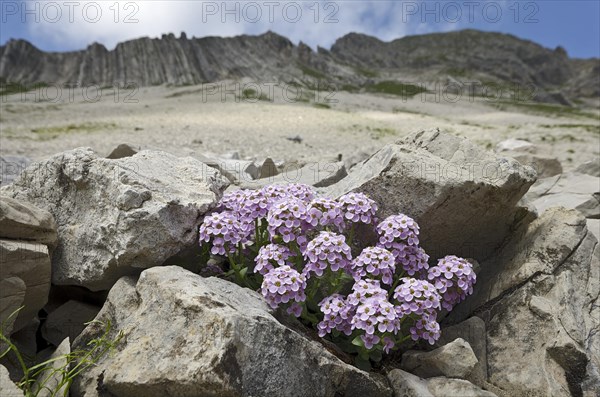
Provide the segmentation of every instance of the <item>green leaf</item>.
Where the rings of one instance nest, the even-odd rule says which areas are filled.
[[[360,356],[357,356],[355,360],[355,365],[360,369],[369,372],[371,369],[371,364],[368,358],[366,359]]]
[[[247,273],[248,269],[248,267],[244,267],[244,268],[240,270],[240,275],[243,279]]]
[[[352,341],[352,344],[359,347],[364,347],[364,343],[360,336],[356,336]]]
[[[370,359],[375,362],[380,362],[382,359],[382,354],[381,350],[377,349],[372,349],[374,350],[370,351],[369,356]]]

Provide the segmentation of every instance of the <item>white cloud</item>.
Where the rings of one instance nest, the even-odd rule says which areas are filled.
[[[295,42],[302,41],[314,47],[318,45],[328,47],[338,38],[352,31],[375,35],[386,40],[397,38],[409,33],[408,24],[402,22],[401,5],[392,1],[373,2],[363,1],[338,2],[324,1],[234,1],[123,1],[71,1],[67,0],[45,1],[29,0],[29,10],[37,6],[41,19],[37,23],[28,17],[28,28],[34,41],[57,47],[82,48],[95,41],[112,48],[119,42],[144,36],[157,37],[165,33],[173,33],[177,35],[184,30],[189,37],[218,36],[230,36],[242,34],[257,34],[272,30],[289,38]],[[60,18],[56,18],[58,8],[61,14]]]

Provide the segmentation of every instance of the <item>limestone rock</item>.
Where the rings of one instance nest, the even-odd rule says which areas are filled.
[[[575,172],[597,177],[600,177],[600,159],[596,158],[595,160],[589,161],[582,164],[578,166],[575,170]]]
[[[106,303],[96,319],[104,321],[111,319],[115,332],[124,331],[126,337],[113,355],[106,356],[93,368],[75,380],[71,393],[82,397],[97,396],[123,397],[128,396],[162,397],[211,396],[296,396],[300,395],[329,396],[391,396],[391,391],[382,375],[369,374],[343,362],[331,354],[318,342],[310,340],[279,323],[271,314],[267,305],[257,293],[217,278],[204,278],[175,266],[146,269],[137,282],[131,277],[122,278],[111,290]],[[90,339],[98,336],[102,329],[96,325],[89,325],[74,343],[74,348],[82,347]]]
[[[8,185],[14,181],[18,176],[31,162],[29,158],[22,156],[0,156],[0,186],[4,186]]]
[[[413,134],[395,144],[386,146],[350,172],[348,176],[326,190],[327,195],[337,197],[351,191],[364,192],[380,204],[380,212],[383,217],[393,214],[403,213],[415,219],[421,227],[421,244],[431,257],[437,258],[452,254],[479,260],[491,255],[507,235],[519,211],[515,205],[535,180],[535,171],[511,159],[498,157],[465,140],[434,129]]]
[[[516,139],[508,139],[498,143],[495,148],[496,152],[513,152],[530,153],[534,153],[536,150],[535,146],[531,143],[527,141]]]
[[[4,196],[0,196],[0,238],[34,241],[40,243],[52,246],[56,244],[57,237],[56,224],[52,215],[47,211],[38,208],[21,200],[17,200]]]
[[[85,323],[94,319],[101,308],[74,300],[70,300],[49,314],[41,329],[43,338],[57,347],[66,337],[73,341],[81,332],[85,327]]]
[[[469,397],[496,397],[496,394],[482,389],[465,380],[459,379],[450,379],[442,377],[437,377],[435,378],[429,379],[427,383],[429,391],[436,397],[448,397],[452,396]]]
[[[586,217],[594,219],[600,218],[600,177],[593,176],[574,172],[568,172],[559,176],[541,179],[534,184],[525,196],[540,213],[545,212],[548,208],[560,206],[571,209],[577,209],[583,213]]]
[[[2,365],[0,365],[0,396],[5,397],[23,397],[24,393],[17,387],[15,383],[10,379],[8,370]]]
[[[0,324],[3,324],[3,331],[5,335],[10,335],[13,329],[14,322],[17,316],[13,314],[18,308],[22,306],[25,299],[26,289],[26,285],[23,280],[18,277],[8,277],[0,280]],[[9,316],[12,320],[8,320]]]
[[[257,179],[271,178],[279,174],[279,172],[276,165],[272,159],[271,158],[267,158],[261,162],[259,166],[259,175]]]
[[[441,376],[464,379],[471,374],[478,362],[476,357],[468,342],[460,338],[458,338],[451,342],[430,352],[412,351],[407,351],[402,355],[401,368],[421,377],[426,378]]]
[[[279,175],[246,183],[240,184],[240,187],[248,189],[258,189],[271,184],[279,184],[300,183],[310,185],[317,187],[327,187],[339,181],[347,175],[347,173],[343,162],[334,162],[332,163],[325,162],[321,163],[311,163],[300,168],[284,169]]]
[[[477,359],[477,363],[475,367],[467,377],[467,380],[481,387],[483,387],[487,379],[487,354],[486,333],[485,322],[479,317],[474,316],[458,324],[447,327],[443,327],[440,337],[436,343],[436,347],[446,345],[458,338],[464,339],[470,346]]]
[[[5,280],[16,277],[22,280],[25,285],[25,293],[22,304],[25,307],[19,313],[13,327],[13,331],[17,331],[21,328],[36,315],[39,310],[46,304],[50,288],[51,268],[50,258],[48,252],[48,248],[44,245],[25,241],[13,240],[2,240],[0,242],[0,280]],[[20,296],[20,291],[16,293]]]
[[[60,342],[55,350],[48,358],[48,360],[55,360],[45,368],[47,369],[39,375],[37,382],[33,385],[32,390],[37,393],[36,397],[46,397],[63,396],[69,384],[65,384],[60,387],[59,386],[62,382],[62,377],[59,371],[68,363],[64,356],[70,353],[70,342],[69,338],[65,338],[62,342]]]
[[[560,174],[564,171],[561,164],[557,158],[516,152],[509,152],[507,153],[503,153],[503,155],[509,156],[520,162],[523,165],[529,166],[535,170],[538,178],[544,178]]]
[[[140,150],[129,144],[120,144],[109,153],[106,157],[108,159],[119,159],[127,157],[130,157],[136,154]]]
[[[93,290],[109,289],[121,275],[138,273],[142,269],[163,264],[168,258],[197,243],[197,229],[203,215],[214,206],[226,184],[221,179],[217,171],[192,158],[178,158],[167,153],[156,151],[142,151],[132,156],[114,160],[98,157],[91,149],[79,148],[59,154],[45,161],[31,166],[10,186],[3,188],[3,193],[19,200],[27,200],[53,214],[58,225],[59,243],[53,254],[52,282],[57,285],[78,285]]]
[[[394,396],[409,397],[433,397],[427,386],[427,381],[420,378],[412,374],[399,369],[395,369],[387,373],[387,377],[394,392]]]
[[[585,219],[578,211],[555,208],[546,211],[540,218],[516,231],[497,254],[483,265],[473,296],[454,309],[449,318],[457,320],[474,312],[486,322],[487,344],[487,357],[489,382],[509,395],[562,396],[582,395],[583,391],[600,387],[600,340],[597,336],[600,307],[598,303],[600,287],[600,253],[596,237],[587,230]]]

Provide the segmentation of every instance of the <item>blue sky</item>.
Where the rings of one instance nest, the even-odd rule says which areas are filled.
[[[49,51],[64,51],[81,49],[93,42],[99,42],[112,49],[118,42],[144,36],[157,37],[164,33],[174,33],[178,36],[184,30],[189,37],[216,36],[231,36],[241,34],[258,34],[271,30],[286,36],[296,43],[301,40],[313,47],[319,45],[328,49],[337,38],[352,31],[373,35],[386,40],[414,34],[451,31],[469,28],[510,33],[539,43],[546,47],[563,46],[573,58],[600,57],[600,0],[556,0],[521,1],[499,0],[421,1],[363,1],[359,0],[331,1],[321,0],[299,1],[244,1],[154,0],[132,1],[101,0],[91,1],[43,0],[13,1],[0,0],[0,44],[12,38],[26,39],[39,48]]]

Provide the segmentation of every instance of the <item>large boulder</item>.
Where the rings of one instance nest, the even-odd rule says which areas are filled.
[[[504,391],[507,396],[519,395],[540,396],[594,396],[600,394],[600,341],[598,337],[600,314],[600,254],[596,237],[587,230],[585,218],[578,211],[555,208],[546,211],[540,218],[516,231],[492,259],[483,264],[473,296],[455,308],[448,320],[460,320],[471,314],[476,314],[486,322],[488,375],[490,383]]]
[[[53,214],[58,225],[58,245],[53,254],[52,282],[57,285],[77,285],[93,290],[109,289],[120,276],[139,273],[141,269],[159,265],[186,248],[197,244],[197,229],[203,215],[215,205],[225,185],[217,171],[192,158],[178,158],[165,152],[153,151],[142,151],[132,156],[116,159],[108,159],[97,156],[91,149],[79,148],[52,157],[46,161],[28,167],[13,184],[2,189],[3,193],[16,199],[29,201]]]
[[[277,321],[262,298],[255,292],[217,278],[204,278],[178,267],[168,266],[144,270],[137,281],[130,277],[124,277],[111,289],[106,303],[96,319],[105,322],[110,320],[113,325],[112,336],[122,330],[125,336],[114,354],[106,356],[95,366],[75,380],[71,393],[80,397],[101,396],[119,397],[132,396],[158,397],[215,396],[374,396],[391,396],[392,392],[383,376],[364,372],[340,360],[319,343],[305,337]],[[103,330],[102,325],[92,324],[86,328],[74,344],[74,348],[83,347],[90,339],[98,337]]]
[[[535,180],[535,171],[513,159],[500,157],[484,150],[465,139],[441,132],[437,129],[415,133],[396,143],[386,146],[364,162],[354,167],[347,177],[326,190],[328,195],[336,197],[351,191],[364,192],[379,203],[382,216],[403,213],[416,219],[421,227],[420,238],[424,249],[433,257],[441,257],[449,253],[480,260],[491,255],[507,235],[516,218],[525,214],[515,205]]]

